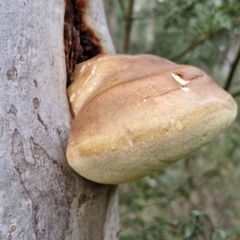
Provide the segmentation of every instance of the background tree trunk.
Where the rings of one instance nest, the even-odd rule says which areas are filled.
[[[64,5],[64,0],[53,0],[47,1],[27,0],[17,1],[9,0],[0,2],[0,32],[1,36],[0,49],[0,150],[1,173],[0,178],[0,239],[14,239],[18,240],[27,239],[49,239],[53,240],[62,239],[91,239],[116,239],[118,230],[117,193],[115,186],[101,185],[85,180],[71,170],[66,161],[65,154],[71,119],[66,94],[66,82],[65,61],[63,41]]]

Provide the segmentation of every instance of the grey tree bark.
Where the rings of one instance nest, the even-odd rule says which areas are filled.
[[[9,0],[0,2],[0,107],[0,161],[1,165],[0,184],[0,239],[32,240],[37,239],[41,240],[76,239],[117,239],[118,225],[117,191],[115,186],[100,185],[86,180],[77,175],[67,164],[65,154],[71,120],[66,94],[66,78],[63,39],[64,9],[64,0],[51,0],[47,1],[27,0],[15,1]]]

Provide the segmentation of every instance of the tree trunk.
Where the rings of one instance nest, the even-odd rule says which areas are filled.
[[[17,1],[9,0],[0,2],[0,32],[1,36],[0,47],[0,152],[1,169],[0,180],[0,239],[32,240],[36,239],[51,240],[66,239],[70,240],[79,239],[87,240],[106,239],[117,239],[118,226],[117,193],[115,186],[101,185],[85,180],[76,174],[67,164],[65,154],[71,119],[66,93],[66,72],[63,39],[64,9],[64,0],[34,1],[25,0]]]

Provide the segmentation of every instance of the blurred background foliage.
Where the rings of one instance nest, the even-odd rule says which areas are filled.
[[[153,175],[132,183],[120,185],[121,240],[179,240],[219,240],[223,239],[234,240],[240,239],[240,115],[236,120],[222,135],[192,155]],[[235,98],[239,106],[240,96],[240,0],[234,0],[130,0],[104,0],[108,23],[112,37],[118,53],[126,53],[131,54],[148,53],[161,56],[181,64],[188,64],[196,66],[204,70],[210,75]]]

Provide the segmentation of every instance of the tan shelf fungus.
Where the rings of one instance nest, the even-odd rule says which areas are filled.
[[[77,173],[92,181],[104,184],[117,184],[129,182],[146,176],[163,168],[192,153],[217,136],[233,122],[237,112],[237,107],[232,97],[222,89],[205,73],[196,67],[184,65],[178,65],[165,59],[151,55],[138,55],[134,56],[115,54],[110,55],[101,55],[77,65],[73,76],[74,82],[68,89],[68,97],[74,118],[72,123],[67,151],[67,158],[70,165]]]

